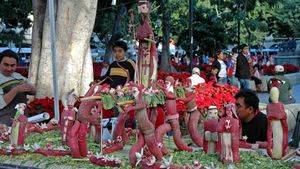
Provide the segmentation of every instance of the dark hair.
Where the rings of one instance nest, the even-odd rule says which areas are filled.
[[[249,47],[248,46],[247,44],[244,44],[240,45],[240,50],[243,50],[245,47]]]
[[[259,108],[259,99],[255,92],[251,90],[243,89],[245,90],[241,90],[235,95],[235,99],[242,98],[244,98],[244,102],[246,106],[251,107],[255,110],[254,111],[258,110]]]
[[[217,49],[215,53],[215,58],[216,60],[221,53],[222,53],[222,49]]]
[[[128,47],[126,42],[120,40],[113,43],[113,48],[118,47],[123,48],[125,52],[128,50]]]
[[[18,55],[13,51],[9,49],[5,50],[4,51],[0,53],[0,64],[5,56],[6,57],[17,59],[16,60],[18,63]]]
[[[238,53],[238,49],[235,47],[233,48],[232,48],[231,52],[234,53]]]

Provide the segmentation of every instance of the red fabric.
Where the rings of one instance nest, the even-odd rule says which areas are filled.
[[[94,61],[93,65],[94,77],[95,81],[96,79],[100,79],[101,75],[101,71],[103,67],[103,64],[101,63],[95,63]]]
[[[108,118],[112,118],[114,116],[114,112],[113,109],[106,110],[104,109],[102,110],[103,114],[103,119]]]

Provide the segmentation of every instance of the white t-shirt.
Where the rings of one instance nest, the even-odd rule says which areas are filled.
[[[227,67],[223,60],[219,60],[217,61],[221,64],[221,68],[218,75],[220,77],[224,77],[222,78],[227,77],[227,73],[226,69]]]
[[[27,79],[20,74],[15,72],[10,76],[4,76],[0,71],[0,109],[2,109],[7,105],[3,98],[4,92],[2,87],[1,84],[3,84],[9,81],[16,80],[22,80],[27,81]]]
[[[197,74],[191,74],[193,75],[188,78],[190,79],[193,86],[195,86],[199,84],[205,83],[205,80]]]

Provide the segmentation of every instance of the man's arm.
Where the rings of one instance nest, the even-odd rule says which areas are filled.
[[[5,94],[0,96],[0,109],[2,109],[10,103],[15,97],[18,92],[17,88],[16,87],[12,89],[7,93]]]
[[[23,83],[11,89],[10,91],[3,95],[2,96],[0,100],[0,108],[3,108],[13,100],[18,93],[25,93],[34,95],[36,93],[36,89],[31,85],[26,82]]]

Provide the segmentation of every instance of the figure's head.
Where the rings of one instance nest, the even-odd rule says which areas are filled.
[[[229,103],[224,106],[225,108],[226,116],[228,117],[232,117],[232,115],[236,113],[235,105],[233,103]]]
[[[139,0],[138,5],[138,9],[139,13],[146,14],[148,14],[150,10],[150,4],[148,0]]]
[[[115,54],[115,57],[117,61],[123,60],[125,57],[126,52],[128,49],[127,43],[123,41],[117,41],[115,42],[114,42],[113,46],[113,50]]]
[[[218,112],[219,112],[216,106],[209,106],[208,111],[208,119],[218,119]]]
[[[279,89],[276,87],[272,87],[270,91],[270,99],[272,103],[278,103],[279,99]]]
[[[241,46],[241,50],[242,54],[247,55],[249,54],[249,48],[246,44],[242,44]]]
[[[172,76],[168,76],[165,78],[165,82],[167,90],[171,92],[174,92],[174,85],[175,81],[173,77]]]
[[[16,105],[15,109],[16,109],[22,114],[23,114],[26,108],[26,104],[24,103],[20,103]]]
[[[11,76],[15,71],[17,67],[18,59],[18,57],[16,53],[9,49],[0,53],[0,69],[1,73],[5,76]]]
[[[240,120],[247,122],[251,120],[252,120],[253,117],[255,117],[257,110],[258,112],[259,106],[259,99],[256,94],[253,91],[249,90],[242,90],[238,93],[237,93],[235,97],[236,101],[236,106],[237,116],[238,116]]]
[[[132,90],[134,98],[138,98],[142,92],[144,88],[145,87],[141,84],[133,87],[132,86]]]

